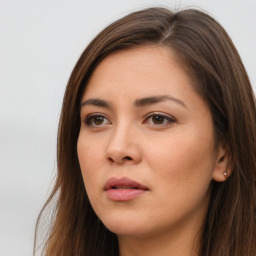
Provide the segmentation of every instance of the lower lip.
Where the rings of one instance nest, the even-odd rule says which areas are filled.
[[[131,200],[147,192],[147,190],[137,189],[108,189],[110,190],[106,190],[106,195],[107,193],[108,198],[114,201],[126,201]]]

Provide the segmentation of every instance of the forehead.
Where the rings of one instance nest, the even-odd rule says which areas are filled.
[[[175,86],[180,88],[185,86],[186,87],[191,86],[192,80],[187,74],[184,67],[179,63],[170,50],[163,47],[155,46],[143,46],[119,51],[112,54],[107,57],[97,66],[87,84],[85,93],[88,97],[94,94],[101,95],[103,96],[105,92],[119,93],[120,94],[131,91],[139,93],[149,93],[149,95],[156,93],[160,90],[164,93],[170,92],[170,90],[174,91]]]
[[[165,84],[171,81],[165,80],[168,76],[174,80],[179,80],[185,82],[190,83],[190,79],[171,53],[171,51],[163,47],[153,46],[142,46],[113,53],[104,59],[102,61],[96,68],[87,84],[86,92],[88,93],[93,90],[104,89],[103,87],[109,86],[117,90],[122,88],[120,87],[132,87],[134,81],[138,82],[137,88],[139,84],[145,88],[147,86],[154,84],[156,88],[159,88],[160,84]],[[111,85],[115,85],[119,83],[119,86],[112,87]]]

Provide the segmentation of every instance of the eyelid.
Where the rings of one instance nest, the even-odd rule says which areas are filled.
[[[111,124],[111,123],[108,117],[104,114],[97,112],[93,113],[91,113],[86,115],[83,119],[83,123],[84,122],[86,126],[94,128],[99,128],[109,124]],[[151,112],[147,114],[146,114],[143,119],[143,123],[146,123],[148,119],[155,116],[159,116],[164,118],[167,123],[166,122],[162,124],[149,124],[152,126],[163,127],[168,126],[177,121],[176,120],[173,116],[162,112]],[[91,118],[95,118],[93,117],[102,117],[106,119],[107,121],[107,123],[105,123],[97,125],[90,123]]]
[[[98,128],[103,126],[107,124],[100,125],[96,126],[98,125],[93,125],[89,123],[90,119],[94,117],[102,117],[106,119],[107,121],[108,119],[108,124],[111,124],[111,122],[110,122],[108,117],[105,115],[101,113],[95,112],[96,113],[91,113],[86,115],[83,119],[83,123],[84,122],[86,126],[93,127],[98,127]]]
[[[174,117],[168,114],[161,112],[152,112],[148,113],[145,117],[144,115],[144,119],[143,123],[149,119],[150,117],[157,116],[157,115],[162,117],[166,119],[168,122],[168,124],[159,124],[161,125],[154,124],[154,125],[159,127],[163,126],[161,127],[167,126],[177,121]]]

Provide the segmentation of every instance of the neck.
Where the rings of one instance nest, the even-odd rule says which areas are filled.
[[[205,221],[206,216],[207,204],[205,208],[206,209],[202,209],[200,214],[193,214],[188,217],[184,219],[180,222],[168,229],[162,230],[164,229],[158,230],[158,233],[154,233],[150,235],[118,235],[119,251],[119,256],[142,256],[140,255],[154,256],[158,255],[165,256],[175,255],[176,256],[199,256],[201,248],[202,240],[202,232]]]
[[[201,233],[196,234],[195,233],[193,237],[191,233],[180,234],[176,232],[173,234],[162,234],[158,236],[146,237],[118,237],[119,245],[119,256],[140,256],[142,255],[153,256],[159,255],[164,256],[176,255],[174,256],[198,256],[200,248],[201,240]]]

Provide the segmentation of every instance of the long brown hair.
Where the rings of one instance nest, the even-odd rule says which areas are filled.
[[[58,255],[82,255],[101,256],[118,255],[118,245],[116,235],[107,230],[95,214],[89,202],[84,186],[78,161],[76,146],[80,127],[80,105],[82,96],[89,78],[99,62],[107,56],[116,51],[147,44],[168,47],[184,65],[195,83],[195,88],[205,100],[211,110],[217,142],[225,143],[231,155],[232,174],[228,180],[222,183],[212,181],[212,192],[206,220],[202,234],[201,255],[208,256],[256,256],[256,114],[255,97],[246,72],[236,49],[226,32],[212,17],[200,11],[192,9],[173,12],[164,8],[148,8],[131,14],[115,22],[103,30],[86,48],[79,59],[69,79],[65,93],[59,125],[57,152],[57,163],[58,171],[55,186],[38,219],[37,230],[50,203],[54,202],[55,208],[53,215],[48,237],[44,246],[44,252],[47,256]],[[39,244],[35,243],[34,251]]]

